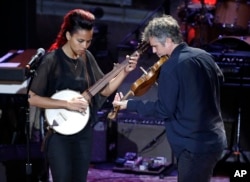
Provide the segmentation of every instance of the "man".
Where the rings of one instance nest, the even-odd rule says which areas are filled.
[[[153,52],[159,57],[167,55],[170,58],[162,65],[158,81],[158,100],[145,102],[141,100],[121,100],[122,93],[117,93],[114,100],[113,105],[129,111],[137,112],[142,115],[158,117],[165,121],[167,137],[175,156],[177,159],[178,182],[209,182],[213,174],[213,170],[216,164],[219,160],[223,151],[226,147],[226,136],[220,108],[220,86],[223,80],[222,73],[210,54],[201,49],[190,47],[183,41],[179,26],[176,20],[170,16],[164,15],[161,17],[156,17],[146,26],[142,35],[142,39],[150,44]]]

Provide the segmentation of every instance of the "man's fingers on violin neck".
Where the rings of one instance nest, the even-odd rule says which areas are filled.
[[[116,100],[122,100],[123,96],[124,95],[120,92],[118,92],[117,94],[116,92],[115,98],[116,96]]]
[[[119,99],[121,100],[123,97],[123,95],[120,91],[118,94]]]

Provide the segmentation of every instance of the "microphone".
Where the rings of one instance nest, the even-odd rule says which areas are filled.
[[[40,58],[45,54],[45,50],[43,48],[39,48],[37,51],[37,53],[33,56],[32,57],[28,64],[25,67],[25,74],[27,78],[30,76],[32,76],[35,72],[35,70],[40,62]]]
[[[34,68],[34,64],[35,66],[40,59],[40,57],[41,57],[45,54],[45,50],[42,48],[40,48],[36,51],[38,52],[34,55],[26,66],[26,69],[30,70],[30,68],[31,70],[33,66]]]

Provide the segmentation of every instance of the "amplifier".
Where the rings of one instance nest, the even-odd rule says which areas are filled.
[[[93,138],[92,147],[91,162],[95,163],[96,162],[106,162],[107,160],[107,123],[103,121],[99,120],[93,127]]]
[[[243,86],[250,86],[250,51],[223,51],[219,52],[210,52],[215,58],[215,60],[218,65],[221,69],[224,75],[225,79],[225,84],[230,85],[236,85],[236,86],[240,84]]]
[[[216,58],[216,62],[220,62],[218,63],[222,65],[241,66],[250,65],[250,51],[237,51],[233,50],[235,51],[224,51],[208,52],[211,54]]]
[[[127,152],[132,152],[137,153],[138,156],[147,157],[165,157],[169,163],[173,163],[173,156],[172,151],[168,142],[165,130],[164,122],[158,119],[150,118],[143,118],[137,116],[133,117],[126,117],[118,118],[117,127],[117,157],[124,157]]]

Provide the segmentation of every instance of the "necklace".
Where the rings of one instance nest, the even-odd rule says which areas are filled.
[[[72,60],[72,61],[74,65],[75,71],[77,69],[78,65],[78,60]]]

